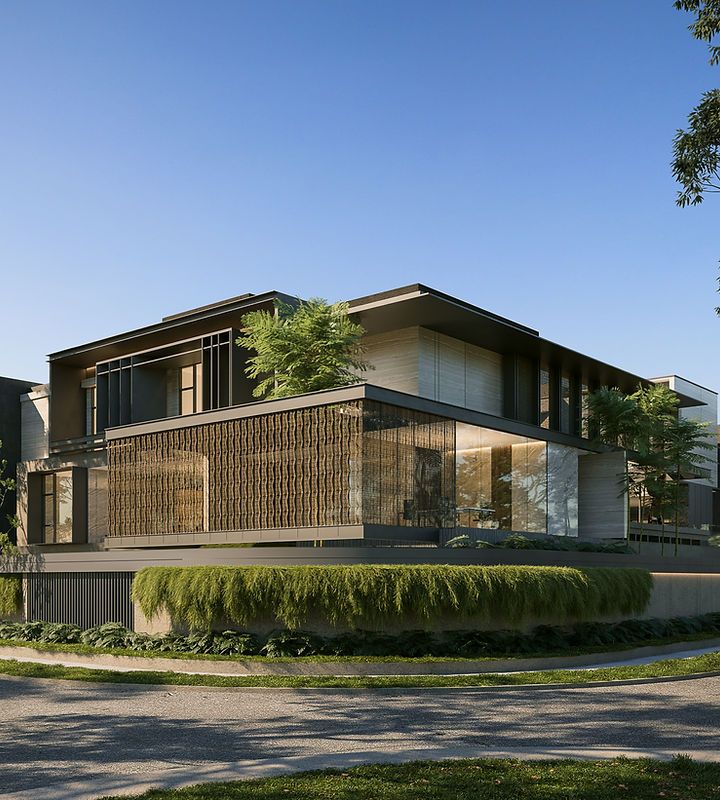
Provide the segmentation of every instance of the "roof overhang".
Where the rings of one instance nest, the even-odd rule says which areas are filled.
[[[537,331],[437,291],[420,283],[395,290],[350,301],[349,306],[350,311],[370,335],[385,333],[407,327],[421,327],[503,354],[516,354],[538,360],[542,364],[577,376],[586,381],[599,385],[615,386],[628,393],[635,391],[639,385],[648,386],[653,384],[647,379],[542,338]],[[678,393],[681,407],[703,404],[695,399]]]
[[[213,332],[220,328],[238,327],[241,323],[242,316],[250,311],[272,308],[276,302],[294,303],[296,298],[274,291],[253,295],[245,295],[165,318],[160,322],[48,355],[49,362],[79,367],[90,367],[98,362],[110,360],[131,353],[171,344],[180,340],[186,340]]]

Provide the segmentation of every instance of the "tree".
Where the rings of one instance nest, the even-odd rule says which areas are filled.
[[[589,428],[590,438],[601,443],[625,449],[635,449],[636,441],[640,428],[640,412],[636,401],[616,388],[601,387],[588,396]]]
[[[631,397],[637,403],[640,414],[639,434],[635,443],[634,470],[636,492],[639,498],[640,514],[639,519],[640,527],[639,542],[641,547],[642,541],[643,510],[645,500],[649,500],[650,514],[655,509],[661,519],[661,554],[664,554],[664,522],[669,500],[665,452],[667,447],[668,432],[676,420],[679,401],[676,393],[663,384],[654,384],[647,387],[640,386]]]
[[[16,548],[10,536],[11,532],[19,527],[20,521],[16,515],[8,515],[0,528],[0,556],[9,554],[15,552]],[[16,486],[14,479],[5,476],[7,468],[7,459],[0,459],[0,508],[3,507],[6,499],[11,493],[15,492]],[[2,441],[0,441],[0,452],[2,448]],[[9,527],[5,528],[6,523]]]
[[[720,192],[720,89],[713,89],[703,94],[700,102],[688,116],[688,130],[677,130],[673,145],[672,173],[681,187],[676,200],[680,207],[702,204],[705,194]],[[712,66],[720,64],[720,45],[713,44],[713,40],[720,34],[720,0],[676,0],[674,8],[694,14],[695,18],[688,28],[694,38],[707,43],[710,55],[709,62]],[[720,315],[720,306],[714,310]]]
[[[643,423],[640,409],[636,400],[626,395],[617,388],[601,387],[588,396],[588,410],[589,416],[588,425],[589,435],[595,442],[620,448],[624,451],[624,470],[621,480],[621,493],[627,500],[627,524],[625,535],[629,543],[630,521],[630,498],[633,481],[628,454],[628,450],[636,450]]]
[[[689,126],[687,130],[678,130],[674,139],[672,171],[681,188],[677,197],[677,204],[682,207],[703,203],[703,194],[720,192],[720,89],[714,89],[703,94],[700,102],[688,117]],[[688,28],[696,39],[709,43],[710,65],[720,64],[720,46],[711,44],[716,35],[720,34],[720,0],[677,0],[674,4],[676,9],[694,14],[695,19]]]
[[[364,331],[363,327],[349,319],[347,303],[330,304],[321,298],[314,298],[295,307],[278,302],[275,312],[261,311],[250,312],[243,319],[242,335],[235,340],[237,345],[256,352],[248,360],[246,375],[259,381],[253,392],[254,397],[274,399],[355,384],[363,379],[359,376],[370,367],[363,358],[364,351],[361,342]]]
[[[702,464],[709,460],[699,451],[703,449],[712,449],[713,445],[707,441],[707,424],[678,416],[666,430],[666,448],[664,454],[666,470],[673,482],[673,491],[668,499],[674,516],[674,555],[678,555],[679,535],[679,517],[685,501],[680,492],[681,482],[689,477],[695,477],[702,471]]]
[[[625,452],[625,470],[621,480],[622,494],[627,496],[629,505],[631,493],[639,497],[641,511],[640,522],[642,526],[642,508],[645,500],[650,499],[651,508],[657,508],[662,521],[661,550],[664,554],[665,519],[669,514],[674,517],[675,550],[677,556],[679,540],[679,517],[686,500],[681,490],[683,482],[701,475],[703,463],[708,460],[701,451],[713,448],[707,441],[707,425],[696,420],[680,417],[677,410],[678,398],[668,387],[659,384],[640,388],[631,395],[626,395],[618,389],[601,388],[589,396],[590,429],[596,442],[622,448]],[[642,543],[642,528],[638,540]],[[627,534],[629,539],[629,513]]]

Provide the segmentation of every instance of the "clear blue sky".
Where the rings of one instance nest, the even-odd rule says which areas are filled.
[[[720,69],[708,67],[706,49],[685,30],[690,18],[673,10],[670,0],[424,2],[420,0],[117,2],[6,0],[0,5],[0,260],[3,326],[0,374],[45,381],[45,353],[156,321],[160,316],[248,291],[276,289],[303,296],[347,298],[419,281],[539,329],[544,336],[646,376],[674,372],[719,389],[715,280],[720,248],[720,198],[710,197],[702,208],[678,210],[669,165],[672,137],[703,90],[720,85]]]

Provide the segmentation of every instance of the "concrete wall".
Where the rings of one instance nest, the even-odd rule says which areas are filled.
[[[21,397],[21,452],[18,461],[27,461],[47,458],[49,454],[49,443],[48,439],[49,425],[49,407],[50,389],[49,385],[45,384],[34,389]]]
[[[694,616],[707,613],[720,612],[720,575],[712,573],[654,573],[654,588],[650,603],[642,618],[671,618],[677,616]]]
[[[626,529],[628,511],[626,497],[622,492],[622,477],[624,473],[624,452],[619,452],[582,454],[578,457],[578,524],[579,536],[585,538],[624,538]]]
[[[483,412],[497,416],[503,416],[503,363],[501,354],[422,328],[410,327],[388,333],[365,337],[366,357],[374,368],[364,374],[364,378],[372,384]]]
[[[503,360],[499,354],[426,329],[419,328],[419,375],[418,394],[430,399],[472,409],[497,416],[503,416]]]
[[[374,367],[363,374],[364,379],[373,384],[416,395],[418,394],[419,342],[419,329],[415,326],[394,331],[390,333],[367,336],[363,339],[366,360]]]

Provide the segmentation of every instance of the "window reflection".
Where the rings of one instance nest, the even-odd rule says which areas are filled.
[[[43,477],[43,542],[48,543],[72,543],[72,508],[73,502],[72,479],[72,472],[68,470],[59,472],[46,474]]]
[[[511,434],[458,422],[456,428],[456,491],[458,524],[463,527],[499,529],[543,533],[546,529],[547,493],[546,443]]]

